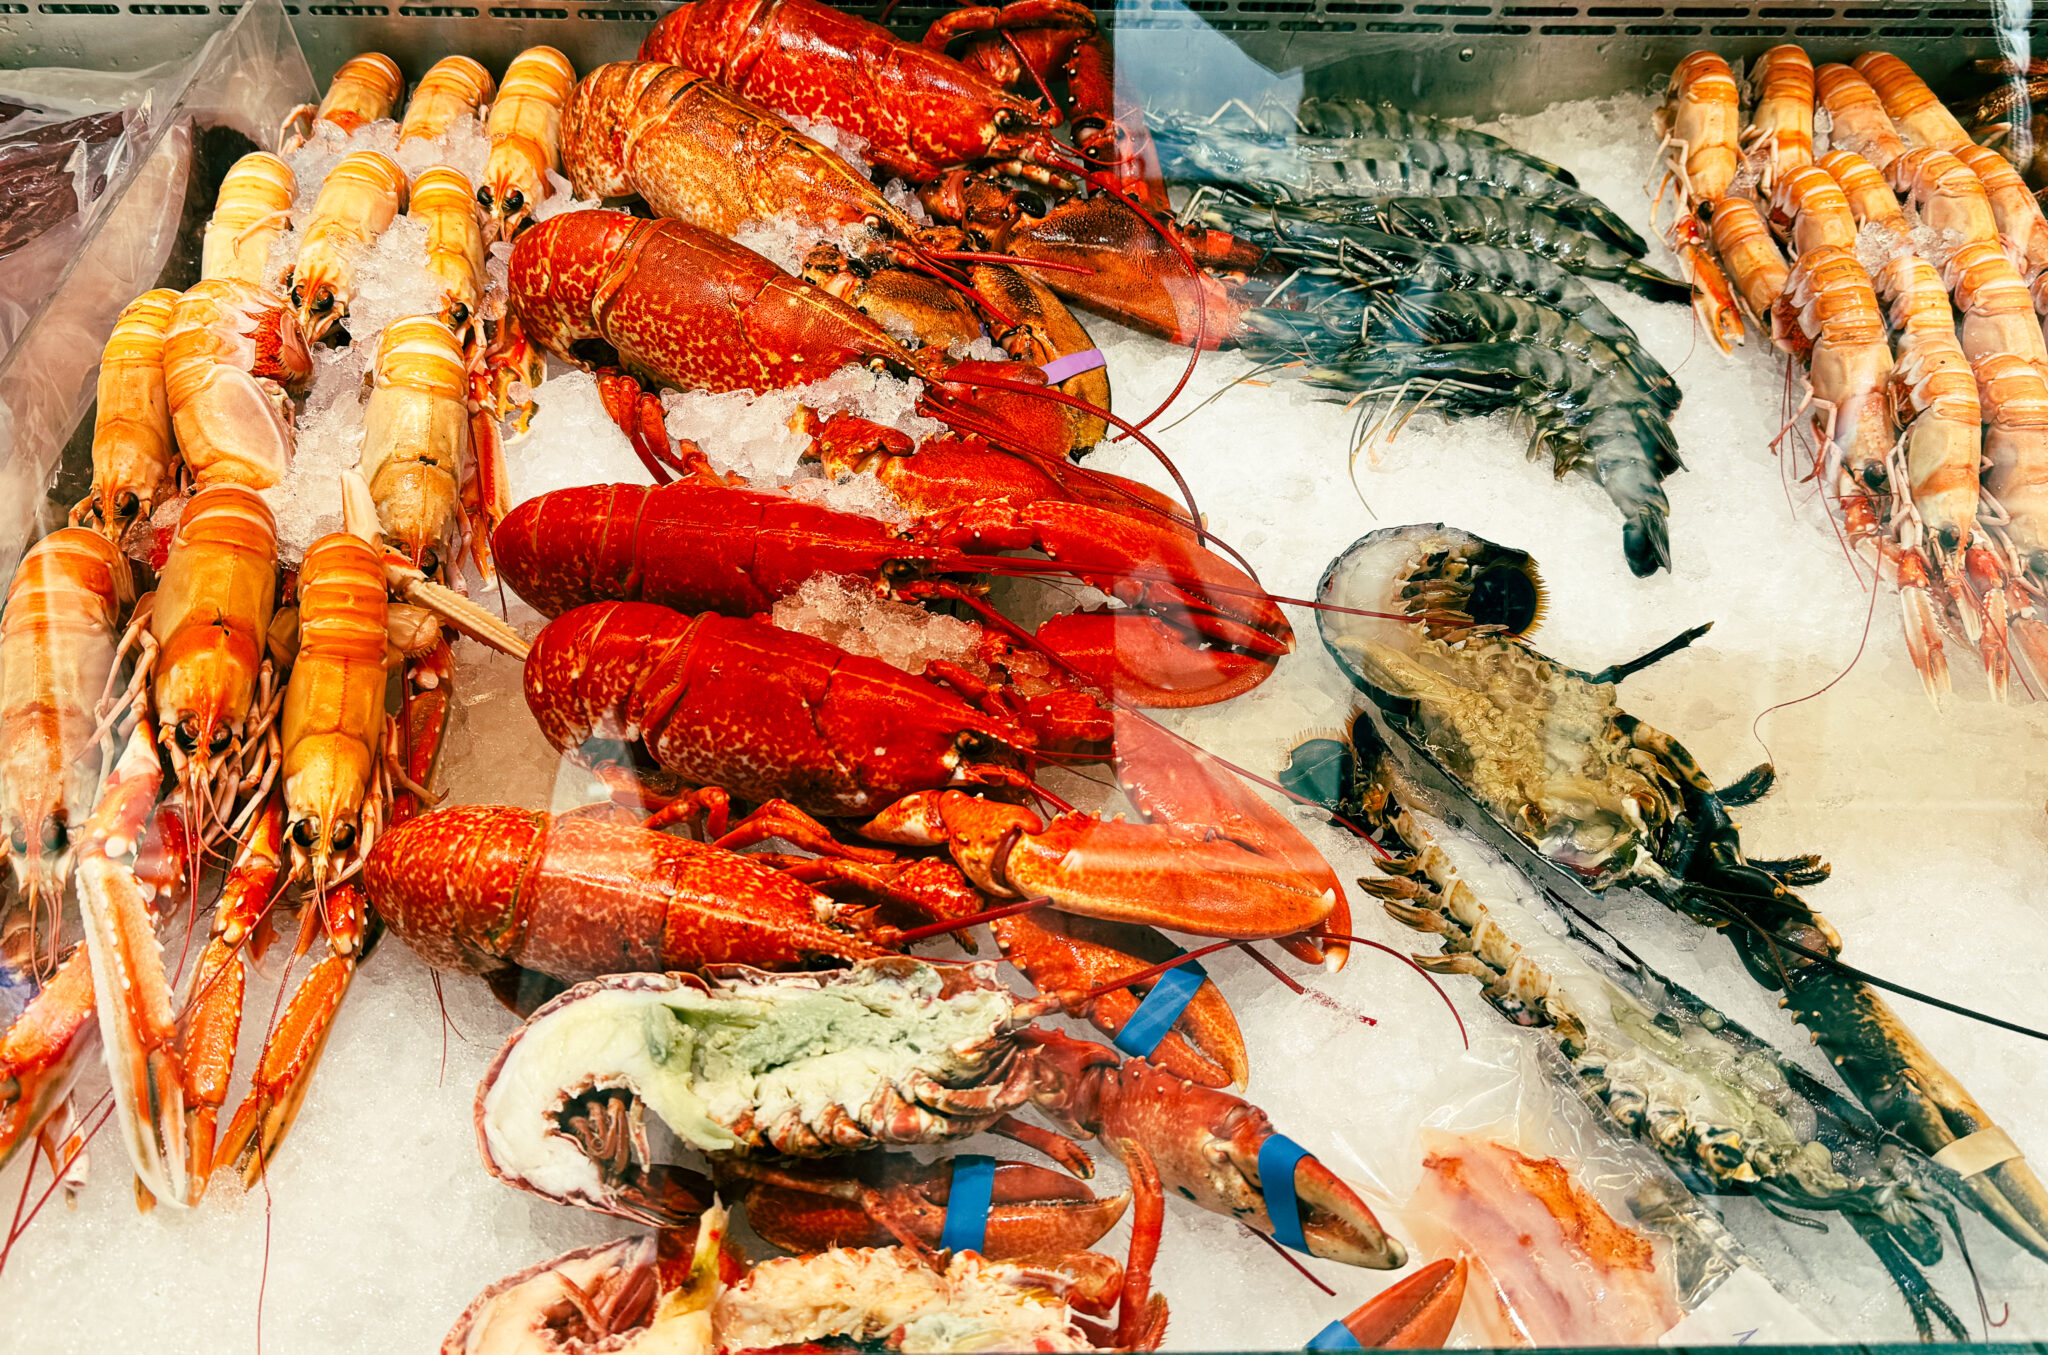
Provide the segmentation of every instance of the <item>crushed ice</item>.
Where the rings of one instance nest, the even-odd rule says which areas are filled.
[[[1602,294],[1685,384],[1675,426],[1689,470],[1669,480],[1675,571],[1642,581],[1627,576],[1614,512],[1597,489],[1522,460],[1525,435],[1504,419],[1452,424],[1421,415],[1351,481],[1351,414],[1226,354],[1203,355],[1182,410],[1216,393],[1201,416],[1157,430],[1223,538],[1245,550],[1275,593],[1311,596],[1325,564],[1360,534],[1391,523],[1449,521],[1535,553],[1550,589],[1541,645],[1564,661],[1595,669],[1712,619],[1710,637],[1628,681],[1620,696],[1628,710],[1680,738],[1719,779],[1771,756],[1780,788],[1743,812],[1744,845],[1761,857],[1820,850],[1836,869],[1810,896],[1847,938],[1852,963],[2037,1027],[2048,1023],[2048,995],[2026,959],[2048,948],[2038,889],[2048,768],[2013,751],[2048,741],[2048,702],[1999,707],[1963,687],[1941,716],[1928,710],[1885,599],[1866,592],[1806,487],[1769,450],[1786,412],[1783,361],[1757,339],[1725,360],[1698,336],[1688,312],[1605,287]],[[7,1262],[15,1292],[35,1295],[38,1347],[199,1351],[251,1343],[258,1325],[271,1352],[429,1348],[482,1286],[567,1248],[619,1235],[619,1222],[507,1191],[478,1167],[471,1113],[475,1083],[514,1019],[470,976],[433,976],[389,936],[362,965],[289,1142],[258,1193],[222,1174],[199,1211],[137,1214],[116,1134],[94,1140],[94,1179],[73,1210],[46,1209]],[[1309,979],[1336,1006],[1377,1019],[1372,1027],[1309,1006],[1232,951],[1204,961],[1237,1010],[1254,1063],[1248,1097],[1391,1216],[1415,1171],[1415,1125],[1449,1113],[1461,1048],[1440,1001],[1410,969],[1358,950],[1344,972]],[[1234,1221],[1169,1204],[1154,1282],[1172,1304],[1171,1344],[1183,1350],[1294,1347],[1398,1277],[1308,1260],[1327,1297]],[[594,798],[587,773],[557,759],[525,712],[519,663],[458,644],[458,703],[438,782],[454,800],[566,806]],[[1911,1330],[1898,1296],[1847,1228],[1819,1234],[1778,1223],[1752,1200],[1715,1202],[1777,1282],[1839,1341],[1900,1340]],[[1253,771],[1270,774],[1303,732],[1341,726],[1360,705],[1313,638],[1313,615],[1297,609],[1298,646],[1263,687],[1222,706],[1163,715],[1184,734]],[[1488,129],[1557,160],[1640,228],[1655,156],[1646,97],[1565,104]],[[1638,899],[1614,898],[1603,920],[1660,969],[1791,1052],[1807,1040],[1735,962],[1728,944]],[[582,479],[640,478],[638,461],[604,416],[591,378],[577,373],[541,385],[533,433],[512,453],[515,494]],[[2048,1068],[2033,1050],[1946,1013],[1912,1005],[1904,1017],[2035,1159],[2048,1158],[2037,1109],[2048,1099]],[[665,399],[670,427],[764,484],[803,474],[780,401],[758,425],[712,396]],[[1968,1217],[1977,1272],[2011,1313],[2000,1339],[2048,1337],[2048,1302],[2037,1263]],[[1179,377],[1185,352],[1090,319],[1124,409],[1149,409]],[[345,348],[321,354],[301,427],[301,456],[343,459],[347,405],[360,399],[363,360]],[[252,980],[236,1100],[245,1084],[284,963],[275,957]],[[1517,1038],[1465,981],[1445,980],[1480,1053]],[[1374,871],[1368,850],[1296,811],[1342,880]],[[1436,949],[1354,896],[1354,931],[1405,951]],[[1952,1304],[1966,1305],[1972,1283],[1953,1245],[1931,1279]],[[1150,460],[1126,446],[1099,451],[1090,463],[1161,484]],[[807,591],[805,624],[825,625],[843,604]],[[1483,851],[1448,829],[1440,838],[1469,873]],[[305,207],[317,185],[316,144],[296,160]],[[1122,1188],[1116,1161],[1095,1149],[1101,1193]],[[25,1154],[0,1181],[0,1196],[19,1194]],[[1016,1146],[987,1139],[962,1149],[1022,1157]],[[881,392],[904,427],[914,397]],[[106,1086],[95,1066],[80,1089],[89,1104]],[[1098,1244],[1120,1254],[1128,1224]],[[1902,846],[1900,823],[1930,825]]]

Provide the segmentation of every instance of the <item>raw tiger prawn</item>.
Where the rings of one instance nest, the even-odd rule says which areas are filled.
[[[1578,1093],[1665,1161],[1688,1187],[1714,1195],[1756,1195],[1776,1207],[1839,1214],[1864,1238],[1896,1284],[1924,1340],[1937,1322],[1959,1340],[1966,1329],[1921,1272],[1943,1257],[1937,1223],[1956,1221],[1946,1196],[1962,1187],[1955,1175],[1892,1142],[1865,1114],[1751,1033],[1645,966],[1622,967],[1596,946],[1596,964],[1557,944],[1534,913],[1504,891],[1489,890],[1464,879],[1407,808],[1431,802],[1427,792],[1404,775],[1368,713],[1358,714],[1348,740],[1315,738],[1294,749],[1282,778],[1291,788],[1328,807],[1388,852],[1378,876],[1358,881],[1396,921],[1442,940],[1442,953],[1415,957],[1427,970],[1477,979],[1488,1002],[1513,1024],[1546,1030],[1566,1056]]]
[[[1385,529],[1364,538],[1331,565],[1318,596],[1358,611],[1318,613],[1325,644],[1346,674],[1377,705],[1404,773],[1442,791],[1459,816],[1544,888],[1567,900],[1632,885],[1684,916],[1724,929],[1751,977],[1784,1000],[1877,1123],[1958,1174],[1970,1203],[2023,1247],[2048,1258],[2048,1192],[1986,1112],[1864,981],[1831,964],[1843,945],[1833,928],[1792,890],[1826,878],[1818,859],[1748,860],[1728,810],[1763,795],[1773,777],[1768,765],[1717,791],[1681,744],[1615,706],[1614,683],[1696,638],[1691,631],[1636,661],[1588,675],[1532,650],[1523,638],[1540,609],[1541,585],[1528,555],[1440,525]],[[1568,762],[1547,751],[1569,747]]]
[[[1393,141],[1367,134],[1355,138],[1287,132],[1277,134],[1191,120],[1159,122],[1153,133],[1167,152],[1166,163],[1172,176],[1187,183],[1246,188],[1262,202],[1284,204],[1297,199],[1337,199],[1407,195],[1511,199],[1543,209],[1636,259],[1647,251],[1647,242],[1609,207],[1560,177],[1555,167],[1486,143],[1423,138]]]
[[[1350,394],[1362,392],[1434,405],[1456,415],[1514,408],[1531,416],[1539,445],[1549,444],[1560,475],[1575,467],[1591,471],[1625,516],[1623,547],[1632,571],[1642,576],[1669,566],[1667,503],[1659,482],[1680,467],[1668,417],[1677,397],[1667,372],[1641,349],[1634,333],[1574,276],[1540,257],[1481,245],[1419,244],[1360,228],[1219,200],[1198,209],[1202,215],[1263,246],[1334,291],[1326,298],[1305,287],[1290,308],[1268,307],[1243,313],[1237,343],[1249,353],[1300,360],[1302,380]],[[1392,316],[1391,325],[1450,339],[1409,347],[1359,340],[1376,314]],[[1474,301],[1433,308],[1426,298],[1439,291],[1475,293]],[[1541,313],[1565,313],[1588,341],[1574,345],[1561,318],[1545,324]],[[1476,301],[1480,292],[1532,302],[1529,308]]]
[[[1657,302],[1688,303],[1692,299],[1689,286],[1663,274],[1623,249],[1578,229],[1549,208],[1517,198],[1392,196],[1328,198],[1279,208],[1286,216],[1366,227],[1418,241],[1494,246],[1550,259],[1571,273],[1615,283]]]

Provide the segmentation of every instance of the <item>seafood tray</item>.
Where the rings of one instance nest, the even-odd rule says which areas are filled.
[[[0,368],[8,443],[0,623],[0,1188],[6,1349],[1195,1349],[2040,1342],[2048,1328],[2048,1130],[2040,863],[2048,848],[2048,531],[2031,497],[2048,478],[2048,221],[2035,206],[2048,79],[2024,66],[2028,16],[1951,7],[1419,4],[1314,0],[888,9],[885,32],[810,0],[670,8],[0,5],[4,64],[143,74],[150,129]],[[860,62],[887,60],[929,103],[845,91]],[[814,43],[801,61],[746,46],[778,24]],[[11,395],[31,354],[42,404]]]

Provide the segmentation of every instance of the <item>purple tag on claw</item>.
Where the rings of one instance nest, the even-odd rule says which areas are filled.
[[[1073,376],[1106,366],[1106,360],[1100,349],[1093,348],[1063,356],[1043,365],[1040,369],[1049,385],[1055,385]]]

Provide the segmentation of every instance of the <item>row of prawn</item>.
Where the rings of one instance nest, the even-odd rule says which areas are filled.
[[[1746,313],[1807,368],[1807,408],[1822,445],[1814,467],[1854,542],[1872,549],[1898,586],[1908,649],[1932,699],[1951,686],[1942,632],[1957,629],[1980,654],[1993,695],[2005,699],[2014,654],[2037,692],[2048,675],[2048,503],[2041,495],[2048,478],[2048,221],[2011,163],[1976,143],[1903,61],[1880,52],[1815,69],[1801,49],[1783,45],[1762,55],[1750,76],[1756,100],[1744,124],[1736,75],[1718,55],[1696,52],[1679,64],[1660,120],[1681,208],[1673,237],[1703,274],[1724,266]],[[1815,157],[1815,109],[1829,116],[1831,149]]]
[[[57,1163],[59,1111],[94,1036],[95,990],[124,996],[97,1009],[125,1134],[151,1194],[184,1205],[203,1192],[234,1057],[247,959],[272,934],[267,915],[288,886],[307,881],[321,904],[298,949],[327,944],[269,1043],[262,1072],[225,1136],[226,1156],[260,1159],[304,1094],[295,1072],[315,1055],[365,940],[362,903],[346,882],[384,823],[414,808],[446,715],[451,660],[436,613],[510,648],[517,637],[420,568],[454,532],[457,468],[473,423],[482,281],[482,213],[458,172],[431,168],[410,184],[386,157],[348,157],[323,184],[290,265],[272,259],[297,191],[285,159],[256,152],[229,170],[204,236],[200,282],[183,293],[151,291],[123,310],[101,359],[91,489],[65,527],[29,550],[9,590],[1,703],[10,734],[0,804],[18,896],[8,950],[29,995],[0,1042],[10,1078],[0,1160],[41,1136]],[[375,335],[362,464],[341,485],[346,529],[315,540],[293,570],[281,565],[272,503],[292,461],[293,401],[314,370],[308,341],[333,327],[366,241],[391,220],[406,195],[429,222],[429,267],[445,282],[441,315],[402,318]],[[231,860],[208,944],[181,1003],[173,1003],[153,933],[162,906],[199,889],[213,859]],[[348,63],[317,116],[338,125],[382,115],[396,98],[395,67],[381,57]],[[447,79],[432,72],[415,94],[407,132],[448,115]],[[518,144],[531,119],[508,117],[493,128],[513,183],[538,152]],[[53,963],[73,879],[90,944]],[[510,89],[566,62],[543,48],[507,73]],[[123,546],[156,568],[155,587],[137,599],[136,570]],[[386,687],[397,674],[401,716],[386,718]]]

